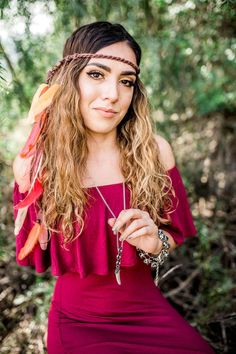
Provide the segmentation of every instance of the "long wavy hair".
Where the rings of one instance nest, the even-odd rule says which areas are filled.
[[[40,204],[46,225],[50,231],[63,233],[63,247],[68,243],[79,237],[83,230],[84,226],[85,207],[88,202],[89,191],[82,187],[83,174],[86,169],[86,163],[88,156],[88,151],[86,129],[79,107],[80,98],[77,86],[78,78],[82,69],[87,65],[89,59],[77,59],[70,62],[67,66],[63,66],[53,77],[51,84],[60,83],[60,87],[53,100],[48,110],[46,124],[44,132],[39,143],[39,147],[43,147],[43,161],[40,172],[44,191]],[[131,208],[138,208],[149,212],[151,217],[157,225],[170,223],[169,213],[171,212],[172,201],[171,194],[175,194],[171,184],[171,180],[160,161],[159,148],[154,136],[154,123],[150,115],[150,108],[145,88],[138,76],[134,88],[132,101],[126,115],[117,127],[117,141],[120,152],[120,169],[131,194]],[[120,41],[125,41],[135,53],[138,66],[141,60],[141,49],[138,44],[122,25],[99,21],[79,27],[66,41],[63,52],[63,57],[75,53],[94,53],[104,47]],[[74,231],[74,222],[79,222],[80,227],[77,236]]]

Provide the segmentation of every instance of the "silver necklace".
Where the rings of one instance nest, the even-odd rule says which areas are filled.
[[[121,260],[123,248],[123,240],[122,240],[120,245],[119,242],[118,232],[115,232],[116,238],[117,253],[116,257],[116,261],[115,274],[116,280],[119,285],[121,285],[120,270]],[[101,192],[97,186],[94,187],[97,189],[97,190],[103,201],[107,207],[114,218],[116,219],[116,217],[115,215],[109,206]],[[126,209],[126,205],[125,186],[125,182],[122,182],[123,190],[123,204],[124,210]]]

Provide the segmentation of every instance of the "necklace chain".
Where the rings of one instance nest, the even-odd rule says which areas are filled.
[[[116,279],[118,284],[121,285],[120,272],[121,259],[122,255],[123,247],[123,239],[119,245],[119,239],[118,232],[115,232],[116,236],[116,243],[117,249],[116,262],[115,273]],[[97,191],[101,197],[104,203],[114,218],[116,219],[116,217],[114,213],[111,209],[100,190],[99,190],[98,186],[95,185],[95,187]],[[126,208],[126,203],[125,186],[125,182],[122,182],[123,192],[123,205],[124,211]]]

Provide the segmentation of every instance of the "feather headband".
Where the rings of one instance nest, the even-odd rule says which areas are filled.
[[[75,54],[68,55],[54,65],[53,68],[48,71],[46,83],[47,82],[48,85],[51,81],[54,75],[61,67],[64,63],[66,65],[73,60],[75,60],[81,58],[103,58],[120,61],[125,63],[131,66],[135,69],[137,74],[141,73],[140,72],[140,68],[130,61],[120,57],[109,55],[100,54],[94,53],[73,53]]]

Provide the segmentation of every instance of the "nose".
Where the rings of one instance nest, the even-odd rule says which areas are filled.
[[[104,84],[102,90],[102,99],[108,99],[113,102],[118,100],[119,96],[119,91],[118,84],[116,81],[112,80],[109,80],[105,83]]]

